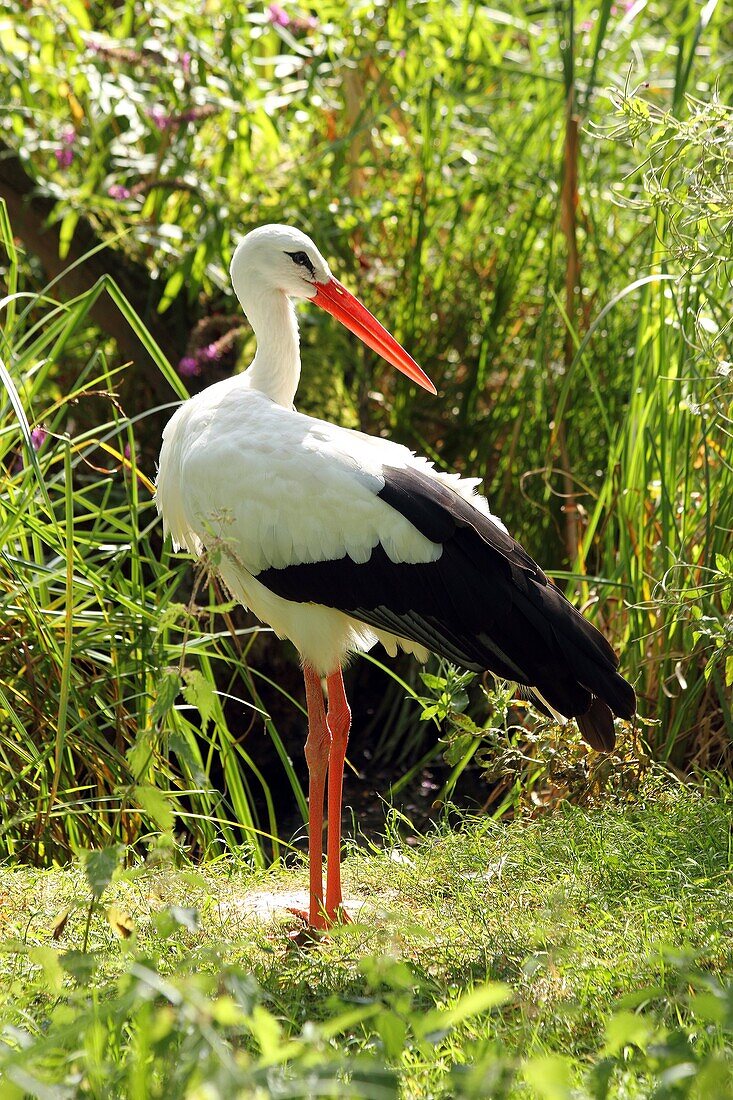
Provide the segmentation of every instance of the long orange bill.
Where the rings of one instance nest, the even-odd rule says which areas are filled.
[[[331,314],[372,349],[413,381],[433,394],[437,392],[435,387],[427,375],[412,358],[358,299],[353,295],[335,278],[331,278],[328,283],[317,283],[317,294],[310,300]]]

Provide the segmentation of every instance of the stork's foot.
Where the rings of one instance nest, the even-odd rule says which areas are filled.
[[[297,917],[306,925],[314,931],[326,931],[335,925],[342,924],[352,924],[353,920],[349,913],[344,909],[343,905],[338,905],[331,914],[322,909],[313,920],[311,918],[309,912],[303,908],[287,906],[286,911]]]
[[[316,931],[324,931],[330,926],[326,916],[325,911],[321,911],[315,919],[311,921],[309,911],[298,907],[288,906],[286,911],[301,920],[303,924]]]
[[[287,939],[290,946],[301,948],[309,948],[328,939],[328,933],[323,929],[314,928],[307,920],[307,912],[300,910],[288,910],[299,918],[300,923],[298,927],[292,929],[287,932]]]
[[[353,923],[352,918],[341,905],[330,915],[322,910],[313,921],[306,910],[294,907],[288,907],[287,912],[291,913],[302,922],[302,926],[289,932],[288,937],[293,943],[299,946],[306,946],[329,939],[328,931],[338,925],[344,925]]]

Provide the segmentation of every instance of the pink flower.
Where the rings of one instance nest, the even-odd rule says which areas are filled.
[[[200,353],[200,359],[205,362],[213,362],[220,359],[220,350],[216,342],[212,342],[202,349]]]
[[[169,124],[173,124],[177,125],[197,121],[202,117],[202,111],[207,110],[204,108],[191,108],[176,117],[172,116],[169,120]],[[206,117],[204,113],[203,117]]]
[[[31,442],[33,449],[37,451],[41,448],[47,437],[48,433],[43,427],[38,426],[31,430]]]
[[[129,188],[119,184],[113,184],[108,189],[108,195],[115,200],[122,201],[130,198],[131,192]]]
[[[161,130],[165,130],[168,128],[170,120],[168,116],[161,106],[157,105],[147,110],[147,115],[156,127]]]
[[[183,377],[192,377],[200,374],[200,367],[197,359],[192,356],[185,356],[178,362],[178,373]]]
[[[56,149],[54,152],[57,162],[57,167],[64,169],[69,167],[73,163],[74,157],[74,152],[73,148],[67,146]]]
[[[287,12],[277,3],[271,3],[268,7],[267,12],[269,21],[275,25],[286,27],[290,24],[290,18]]]
[[[180,57],[181,68],[185,77],[190,76],[191,60],[191,54],[189,51],[185,51]]]
[[[148,116],[156,127],[161,130],[174,130],[188,123],[202,121],[217,113],[218,109],[214,104],[205,104],[190,108],[178,114],[166,114],[162,108],[158,106],[152,108],[147,111]]]

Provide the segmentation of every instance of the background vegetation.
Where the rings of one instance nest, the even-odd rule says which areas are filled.
[[[733,236],[732,24],[717,0],[567,0],[536,5],[411,2],[240,4],[9,0],[0,16],[0,311],[0,850],[9,863],[0,886],[2,1021],[0,1096],[352,1096],[729,1097],[732,1019],[727,895],[730,872],[729,802],[724,779],[733,769],[731,240]],[[474,802],[485,817],[402,843],[408,819],[393,812],[384,851],[353,854],[349,878],[378,916],[375,933],[358,926],[315,951],[290,951],[284,930],[255,928],[238,907],[255,884],[274,889],[303,841],[301,682],[295,656],[224,599],[213,582],[163,545],[151,495],[162,426],[178,400],[247,363],[254,342],[228,286],[227,263],[240,233],[271,220],[298,223],[438,383],[440,400],[415,392],[323,315],[301,311],[305,366],[300,408],[404,441],[442,464],[483,478],[492,506],[612,640],[640,697],[640,720],[610,759],[592,758],[575,738],[528,713],[504,687],[445,667],[360,661],[349,674],[356,718],[348,803],[363,832],[381,835],[385,817],[363,812],[390,788],[398,804]],[[700,796],[660,780],[654,762],[708,784]],[[570,796],[579,807],[525,824]]]
[[[3,465],[0,757],[5,787],[3,843],[16,856],[46,862],[83,843],[130,839],[176,810],[199,851],[240,836],[228,822],[240,822],[259,862],[296,822],[279,823],[270,790],[288,786],[301,813],[305,800],[288,752],[299,750],[301,720],[287,695],[300,692],[296,662],[261,638],[251,662],[252,627],[161,545],[151,495],[160,429],[177,399],[247,362],[253,342],[227,284],[227,262],[239,233],[268,219],[301,224],[437,380],[440,401],[413,392],[325,317],[303,310],[305,372],[300,407],[398,438],[484,480],[492,505],[611,637],[639,694],[643,734],[654,754],[680,768],[731,768],[731,601],[730,330],[730,26],[713,2],[561,4],[542,7],[417,3],[250,7],[230,4],[150,6],[133,1],[118,5],[20,4],[3,15],[3,142],[0,185],[5,201]],[[370,769],[406,783],[412,765],[436,757],[435,724],[449,741],[446,795],[485,742],[505,762],[528,737],[527,718],[477,689],[438,669],[428,684],[429,705],[408,697],[427,693],[412,667],[386,687],[363,661],[351,686],[361,699],[354,746],[370,746]],[[483,794],[501,811],[517,802],[516,767]],[[546,756],[530,745],[531,775],[546,775]],[[539,742],[558,745],[558,731],[545,730]],[[585,757],[575,751],[571,767],[587,772]]]

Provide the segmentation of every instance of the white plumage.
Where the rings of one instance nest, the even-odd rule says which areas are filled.
[[[393,655],[397,644],[425,659],[425,648],[386,632],[373,630],[336,610],[282,599],[255,581],[261,570],[349,557],[356,563],[366,563],[379,543],[394,564],[437,561],[443,548],[430,540],[376,494],[384,487],[383,467],[419,469],[449,487],[490,517],[488,502],[476,492],[477,481],[435,471],[431,463],[398,444],[339,427],[284,407],[252,386],[247,373],[217,383],[180,407],[164,431],[157,487],[158,505],[175,547],[200,555],[204,547],[216,548],[220,557],[219,571],[229,590],[280,636],[292,640],[303,657],[324,677],[352,652],[369,649],[378,638]]]
[[[340,853],[341,784],[350,717],[340,672],[349,655],[381,641],[392,655],[399,645],[424,660],[430,649],[475,670],[489,670],[518,681],[539,705],[577,720],[584,737],[597,749],[613,747],[613,713],[630,718],[635,706],[633,689],[616,673],[617,658],[604,638],[565,599],[490,511],[474,480],[440,472],[405,447],[300,414],[292,407],[300,375],[299,337],[292,299],[308,299],[326,309],[410,379],[435,393],[432,383],[407,353],[333,276],[312,241],[297,229],[267,225],[248,234],[236,249],[231,268],[232,283],[257,337],[257,353],[244,374],[219,383],[182,405],[164,430],[156,501],[174,545],[197,555],[216,550],[217,569],[230,592],[299,650],[303,662],[309,722],[306,756],[309,769],[310,925],[324,929],[341,914]],[[328,782],[328,881],[324,900],[322,878],[322,828],[326,778]],[[320,677],[327,679],[328,714],[324,710]]]

